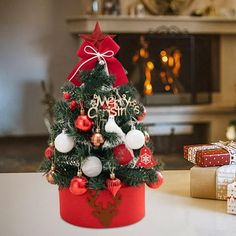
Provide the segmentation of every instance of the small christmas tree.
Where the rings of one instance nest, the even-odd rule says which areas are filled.
[[[51,128],[49,142],[49,146],[45,151],[45,159],[42,165],[42,169],[46,174],[48,182],[59,185],[60,189],[67,189],[73,196],[81,196],[92,190],[100,191],[105,190],[109,192],[112,197],[116,197],[119,192],[125,186],[138,186],[145,183],[152,188],[158,188],[161,184],[163,180],[161,173],[158,171],[160,166],[158,162],[153,156],[150,138],[145,127],[141,121],[146,114],[145,107],[141,104],[135,98],[136,91],[128,82],[125,72],[122,66],[114,56],[119,49],[119,47],[113,40],[111,36],[102,34],[98,24],[97,24],[92,35],[81,35],[85,40],[79,49],[78,54],[82,59],[70,74],[67,79],[71,82],[66,83],[62,89],[63,93],[63,100],[56,103],[55,108],[55,121]]]

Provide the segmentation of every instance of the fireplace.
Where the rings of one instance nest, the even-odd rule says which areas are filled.
[[[174,105],[191,105],[210,104],[212,101],[212,93],[220,91],[219,76],[219,36],[214,34],[210,35],[181,33],[175,30],[174,32],[169,32],[137,34],[118,34],[116,39],[120,47],[118,58],[125,67],[128,72],[129,79],[137,89],[141,101],[148,107],[158,107]],[[155,145],[155,153],[160,154],[177,154],[181,155],[182,151],[183,145],[194,143],[205,143],[209,142],[209,122],[193,122],[183,121],[176,123],[173,121],[165,123],[165,121],[161,123],[151,122],[146,125]]]
[[[129,75],[129,78],[138,91],[141,100],[146,106],[159,105],[180,105],[203,104],[209,104],[212,100],[212,93],[219,91],[219,35],[197,35],[184,33],[170,32],[162,33],[130,34],[118,34],[116,39],[121,48],[119,52],[118,57],[122,64],[125,65]]]
[[[133,82],[141,94],[141,98],[146,105],[147,113],[144,122],[147,126],[155,144],[156,153],[164,153],[162,152],[176,153],[181,152],[183,144],[192,143],[197,143],[214,142],[225,139],[225,131],[229,121],[235,118],[235,67],[233,62],[236,60],[236,21],[233,19],[206,17],[174,16],[150,16],[141,18],[125,16],[98,16],[94,17],[88,16],[76,16],[67,18],[67,23],[69,30],[81,44],[78,34],[91,33],[96,22],[99,21],[104,33],[117,35],[115,38],[121,46],[118,56],[126,70],[129,72],[129,77]],[[180,81],[185,90],[174,94],[174,88],[167,91],[163,90],[157,90],[153,81],[158,82],[153,78],[159,78],[154,76],[157,72],[157,65],[161,66],[160,56],[164,57],[164,62],[170,54],[178,53],[177,49],[180,49],[181,56],[180,59],[181,66],[178,70],[179,76],[175,79]],[[154,59],[158,58],[159,62],[149,63],[145,74],[145,68],[137,64],[146,58],[137,58],[137,52],[145,56],[145,46],[148,42],[148,51]],[[157,28],[174,29],[173,24],[177,30],[162,32],[156,30]],[[150,94],[144,94],[144,82],[146,79],[146,91]],[[150,50],[151,45],[155,45],[154,49]],[[165,48],[166,55],[161,51]],[[158,49],[161,45],[161,41],[164,46]],[[143,81],[138,83],[138,79]],[[150,91],[150,83],[152,87]]]

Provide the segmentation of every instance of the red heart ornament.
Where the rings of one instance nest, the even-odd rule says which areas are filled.
[[[81,195],[85,193],[86,191],[87,193],[87,188],[86,186],[87,182],[88,182],[86,178],[82,176],[77,176],[73,177],[70,183],[69,189],[72,194],[77,195]]]

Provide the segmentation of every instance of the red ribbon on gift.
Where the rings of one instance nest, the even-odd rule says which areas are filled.
[[[97,62],[104,64],[105,70],[108,75],[113,75],[116,79],[113,85],[115,87],[128,83],[128,79],[126,75],[125,71],[122,65],[114,56],[118,51],[120,47],[117,45],[111,37],[107,36],[99,45],[98,49],[91,43],[87,41],[83,42],[77,53],[77,54],[81,59],[79,62],[70,73],[66,79],[70,81],[77,86],[81,86],[80,75],[80,70],[92,70],[96,66]]]

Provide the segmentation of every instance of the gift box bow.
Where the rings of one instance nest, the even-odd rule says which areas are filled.
[[[230,164],[236,164],[236,143],[232,141],[226,141],[228,142],[220,141],[219,142],[213,143],[212,144],[224,149],[230,154]]]
[[[119,47],[111,37],[107,36],[99,45],[97,49],[91,42],[84,41],[78,51],[77,54],[81,59],[79,62],[70,73],[67,78],[67,80],[71,81],[74,85],[81,86],[80,75],[80,70],[92,70],[96,66],[97,62],[104,65],[104,68],[108,76],[109,75],[115,76],[115,81],[113,85],[115,87],[128,83],[128,79],[124,69],[120,62],[113,56],[119,51]]]

